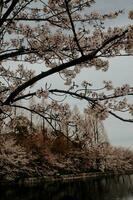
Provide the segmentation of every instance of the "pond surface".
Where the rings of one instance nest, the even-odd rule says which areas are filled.
[[[133,200],[133,175],[127,176],[129,175],[124,175],[126,176],[122,176],[111,178],[99,178],[95,180],[80,181],[68,182],[62,182],[46,183],[42,185],[34,187],[20,187],[16,186],[4,187],[0,187],[0,199],[3,200]]]

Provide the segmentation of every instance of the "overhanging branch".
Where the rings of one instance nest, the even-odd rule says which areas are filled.
[[[43,72],[34,77],[28,81],[19,86],[12,92],[4,103],[4,104],[8,105],[13,102],[13,99],[22,91],[28,87],[32,85],[43,78],[44,78],[51,75],[61,71],[68,68],[85,62],[90,61],[95,58],[96,54],[107,45],[113,41],[124,36],[128,31],[129,30],[125,30],[121,35],[116,35],[110,38],[103,42],[103,44],[98,48],[92,52],[87,55],[85,55],[70,61],[66,63],[64,63],[49,70],[45,72]]]
[[[13,57],[17,56],[22,55],[33,53],[37,53],[37,50],[33,49],[35,50],[27,49],[19,48],[21,49],[16,50],[18,51],[12,51],[14,52],[7,53],[0,55],[0,61]]]
[[[90,103],[92,105],[97,105],[101,107],[102,106],[98,103],[97,99],[92,98],[85,96],[82,95],[77,93],[66,90],[52,89],[48,91],[50,92],[48,93],[54,93],[52,94],[57,93],[59,93],[66,94],[77,97],[78,98],[83,99]],[[127,122],[133,123],[133,120],[131,119],[126,119],[116,114],[110,110],[107,112],[109,113],[113,116],[122,121]],[[14,102],[15,102],[19,100],[24,99],[24,98],[36,95],[36,92],[32,92],[34,93],[30,93],[19,97],[15,99],[14,98]]]

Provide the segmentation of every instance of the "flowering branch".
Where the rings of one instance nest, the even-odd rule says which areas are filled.
[[[102,101],[110,98],[108,97],[107,99],[107,97],[103,98],[99,99],[101,98],[92,98],[79,94],[78,93],[65,90],[53,89],[52,89],[47,92],[52,93],[59,93],[66,94],[70,95],[74,97],[74,96],[80,99],[83,99],[90,103],[92,106],[93,109],[95,105],[96,105],[102,108],[102,105],[98,103],[100,102],[98,101]],[[109,113],[113,116],[117,118],[122,121],[127,122],[131,122],[132,124],[133,120],[131,119],[127,119],[123,118],[120,116],[116,114],[110,110],[108,110],[108,114]],[[30,93],[19,97],[13,100],[15,101],[12,102],[15,102],[25,98],[30,97],[36,95],[36,92],[32,92],[34,93]],[[111,98],[116,98],[115,96],[113,97],[109,97]],[[120,95],[116,97],[121,97],[121,95]],[[131,95],[130,93],[129,95]]]
[[[4,103],[6,105],[7,105],[13,102],[13,99],[22,91],[28,87],[32,85],[43,78],[44,78],[51,75],[76,65],[79,64],[83,63],[87,61],[90,61],[95,58],[96,54],[107,45],[113,41],[124,36],[128,31],[129,30],[125,30],[122,34],[118,35],[116,35],[110,38],[103,42],[103,43],[100,47],[89,54],[87,55],[82,56],[78,58],[62,64],[49,70],[45,72],[43,72],[36,76],[31,79],[23,84],[19,86],[11,93]]]

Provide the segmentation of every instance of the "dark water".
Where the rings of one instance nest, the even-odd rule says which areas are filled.
[[[100,178],[96,180],[82,181],[78,182],[76,181],[67,183],[57,182],[53,183],[49,183],[34,187],[20,187],[16,186],[0,187],[0,200],[133,200],[133,175],[128,176],[126,175],[127,176],[122,176],[111,178]]]

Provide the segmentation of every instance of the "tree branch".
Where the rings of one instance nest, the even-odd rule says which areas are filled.
[[[49,121],[47,118],[48,117],[46,117],[40,113],[34,110],[35,109],[30,109],[24,106],[15,105],[11,105],[11,107],[20,108],[26,110],[30,112],[32,112],[38,115],[46,120],[47,122],[52,128],[55,132],[57,131],[54,127]],[[55,135],[54,134],[54,136],[55,136]]]
[[[98,48],[92,52],[87,55],[85,55],[70,61],[66,63],[64,63],[45,72],[43,72],[34,77],[26,82],[19,86],[12,92],[4,103],[4,104],[8,105],[13,102],[13,99],[22,91],[28,87],[32,85],[43,78],[61,71],[67,68],[74,66],[78,64],[80,64],[84,62],[90,61],[95,58],[96,54],[108,44],[117,39],[121,37],[123,37],[123,35],[125,35],[128,31],[129,30],[125,30],[121,35],[116,35],[110,38],[103,42],[103,44]]]
[[[95,105],[95,104],[101,107],[101,106],[98,102],[97,100],[99,99],[90,98],[74,92],[63,90],[56,89],[52,89],[48,91],[51,93],[61,93],[66,94],[77,97],[78,98],[83,99],[89,102],[90,104]],[[122,121],[127,122],[131,122],[129,123],[133,122],[133,120],[131,119],[127,119],[123,118],[116,114],[111,111],[108,111],[111,115],[117,118]],[[19,97],[13,100],[15,101],[12,102],[15,102],[19,100],[24,99],[24,98],[36,95],[36,92],[32,92],[34,93],[30,93]],[[37,112],[36,114],[38,114]],[[33,111],[34,113],[34,110]]]
[[[71,25],[74,37],[74,39],[80,52],[83,57],[84,54],[82,48],[80,46],[77,36],[75,29],[75,28],[71,15],[69,8],[68,2],[69,1],[65,0],[66,8],[66,10],[68,14]]]
[[[22,48],[18,49],[19,50],[13,52],[7,53],[0,55],[0,61],[13,57],[17,56],[22,55],[33,53],[37,53],[37,50],[33,49],[35,50],[29,49],[25,49]]]
[[[119,116],[111,111],[109,111],[110,114],[115,117],[122,121],[127,122],[132,122],[133,124],[133,120],[131,119],[126,119]]]
[[[10,6],[6,12],[5,12],[3,16],[0,20],[0,28],[6,20],[7,18],[13,10],[19,1],[20,0],[13,0]]]
[[[49,92],[54,93],[54,92],[57,93],[63,93],[68,94],[72,96],[75,96],[82,99],[86,100],[93,105],[95,105],[95,104],[101,107],[101,106],[97,101],[96,99],[85,97],[87,96],[83,96],[79,94],[72,92],[63,90],[53,89],[54,90],[49,90]],[[111,115],[117,118],[122,121],[127,122],[133,122],[133,120],[131,119],[126,119],[119,116],[111,111],[108,111]]]

